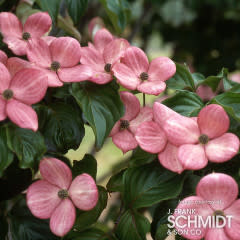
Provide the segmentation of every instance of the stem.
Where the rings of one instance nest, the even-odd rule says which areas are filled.
[[[144,92],[143,94],[143,104],[144,108],[146,104],[146,97]]]

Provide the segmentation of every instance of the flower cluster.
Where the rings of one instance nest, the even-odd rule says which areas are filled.
[[[164,91],[166,87],[165,81],[172,77],[175,73],[176,67],[173,61],[166,57],[160,57],[155,59],[149,63],[147,57],[143,51],[136,47],[130,46],[127,40],[113,36],[108,30],[104,28],[98,29],[93,37],[93,43],[89,42],[87,47],[81,47],[79,42],[75,39],[70,37],[57,37],[46,36],[51,27],[51,19],[48,13],[41,12],[30,15],[23,26],[14,14],[3,11],[0,15],[0,30],[3,36],[3,40],[8,46],[14,54],[21,56],[26,55],[29,61],[16,57],[7,58],[5,52],[0,52],[0,61],[4,64],[7,69],[1,71],[12,73],[10,79],[5,74],[1,74],[1,79],[0,83],[1,87],[0,98],[1,116],[0,120],[4,119],[8,116],[14,123],[21,127],[31,129],[35,131],[38,129],[38,122],[36,114],[29,106],[27,112],[20,104],[15,101],[17,99],[21,102],[29,105],[41,101],[45,94],[47,87],[61,87],[65,83],[86,81],[90,81],[99,84],[105,84],[113,80],[115,75],[118,83],[130,90],[137,90],[144,93],[157,95]],[[31,82],[31,88],[33,91],[42,86],[40,91],[35,91],[36,97],[33,101],[18,99],[18,92],[25,92],[24,96],[29,97],[25,89],[28,84],[19,78],[19,76],[26,76],[26,72],[21,72],[25,69],[28,69],[28,81]],[[12,88],[2,82],[17,82],[17,87]],[[39,84],[39,78],[35,79],[34,75],[37,71],[43,80]],[[92,22],[89,27],[92,32],[95,31]],[[10,114],[10,108],[13,113],[15,114]],[[18,75],[18,79],[14,74]]]
[[[196,196],[191,196],[182,200],[174,211],[174,219],[180,218],[175,227],[184,238],[191,239],[200,239],[204,238],[206,240],[219,239],[234,240],[239,239],[240,231],[239,225],[240,211],[240,199],[237,199],[239,190],[238,189],[238,185],[234,179],[230,176],[222,173],[212,173],[202,178],[199,182],[196,189]],[[189,210],[195,210],[193,215]],[[217,222],[217,218],[219,218],[220,222]],[[197,220],[201,218],[201,222]]]
[[[117,122],[112,130],[111,135],[114,143],[124,152],[134,149],[139,145],[144,150],[150,153],[157,154],[160,162],[163,166],[172,171],[179,173],[186,169],[193,170],[198,170],[203,168],[207,165],[208,161],[219,163],[227,161],[237,154],[239,149],[239,139],[234,133],[227,133],[229,126],[229,118],[224,109],[220,106],[215,104],[211,104],[203,108],[196,117],[189,118],[181,115],[164,105],[158,102],[154,103],[153,109],[144,106],[140,111],[140,104],[137,98],[132,94],[128,92],[121,92],[121,98],[125,105],[126,109],[125,115]]]

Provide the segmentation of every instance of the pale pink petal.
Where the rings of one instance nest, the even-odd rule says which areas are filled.
[[[91,78],[93,73],[91,68],[89,66],[85,65],[77,65],[77,66],[69,68],[60,68],[58,71],[58,75],[61,81],[66,82],[79,82],[83,81],[88,80]]]
[[[47,76],[41,71],[42,70],[25,68],[17,72],[14,76],[11,82],[10,87],[14,94],[14,98],[26,104],[31,105],[36,103],[40,101],[45,96],[48,85],[48,80]]]
[[[80,62],[85,65],[91,66],[93,70],[101,72],[104,72],[105,63],[103,57],[101,53],[95,49],[93,48],[86,47],[82,47],[80,51],[81,53],[81,57]]]
[[[107,29],[103,28],[98,31],[97,32],[94,37],[94,45],[97,49],[98,51],[103,52],[104,49],[106,45],[112,41],[113,40],[113,36],[112,35]]]
[[[204,101],[208,101],[212,99],[212,98],[217,95],[212,91],[211,87],[210,87],[206,85],[201,85],[197,88],[196,92],[199,97]]]
[[[195,144],[183,144],[185,145],[181,145],[178,150],[178,158],[184,168],[185,169],[194,170],[198,170],[203,168],[207,165],[208,161],[208,160],[205,153],[204,148],[202,145],[198,144],[194,145]]]
[[[176,66],[175,64],[170,58],[166,57],[159,57],[152,60],[149,66],[148,74],[149,76],[149,81],[165,81],[172,77],[175,74],[176,70]]]
[[[70,231],[74,224],[76,217],[76,210],[72,202],[68,199],[65,199],[61,201],[61,202],[55,210],[51,216],[50,221],[50,228],[52,232],[56,235],[61,237],[65,235]]]
[[[236,72],[234,73],[230,75],[229,74],[229,79],[235,82],[240,83],[240,72]]]
[[[120,97],[124,105],[125,109],[125,113],[122,119],[127,120],[129,121],[133,119],[139,114],[140,110],[140,103],[138,99],[135,95],[131,93],[126,91],[122,91],[121,93],[120,91]]]
[[[152,121],[153,117],[153,113],[152,108],[148,107],[142,107],[140,110],[139,114],[134,119],[130,121],[130,125],[129,127],[130,131],[134,134],[136,133],[137,129],[141,123],[148,121]]]
[[[81,174],[74,179],[69,189],[69,195],[71,198],[75,206],[80,209],[86,211],[91,209],[95,207],[98,201],[98,190],[96,184],[94,180],[90,175],[86,174]]]
[[[4,64],[5,66],[8,58],[6,54],[5,55],[5,51],[4,53],[1,49],[0,52],[0,62]]]
[[[222,136],[209,141],[207,145],[206,143],[206,154],[209,160],[213,162],[218,162],[218,163],[227,161],[229,160],[238,153],[239,149],[239,138],[235,135],[231,133],[226,133],[222,135]]]
[[[224,228],[209,228],[206,232],[205,238],[203,239],[208,240],[215,240],[213,239],[220,240],[232,240],[234,239],[230,239],[226,234],[224,230]]]
[[[180,174],[183,172],[184,168],[179,160],[177,155],[178,151],[178,147],[175,146],[168,142],[165,148],[162,152],[158,154],[158,158],[160,162],[163,166],[171,171],[176,172]]]
[[[43,69],[41,69],[48,78],[48,86],[51,87],[59,87],[63,86],[63,82],[61,81],[60,80],[56,72],[51,70],[45,69],[41,68]]]
[[[105,84],[111,81],[112,81],[113,78],[111,74],[103,72],[99,72],[93,71],[92,74],[91,78],[89,78],[89,81],[99,84]]]
[[[125,153],[136,148],[138,145],[138,144],[134,137],[132,133],[131,133],[127,130],[124,130],[120,131],[114,135],[113,135],[112,139],[113,143]]]
[[[18,101],[14,99],[12,99],[7,102],[6,109],[7,114],[11,121],[20,127],[30,129],[34,131],[37,131],[38,127],[38,118],[36,113],[32,108],[31,106],[25,104]]]
[[[222,210],[230,206],[237,197],[238,195],[238,186],[235,180],[230,176],[225,174],[219,173],[211,173],[213,174],[209,174],[201,179],[197,186],[196,191],[197,195],[205,199],[206,200],[212,201],[211,207],[216,210]]]
[[[202,109],[199,114],[198,117],[198,123],[200,130],[202,134],[206,134],[209,138],[215,138],[220,136],[228,130],[230,122],[229,123],[229,118],[225,111],[220,105],[214,104],[210,104]]]
[[[80,46],[79,42],[75,39],[70,37],[60,37],[56,39],[50,44],[50,50],[53,62],[54,61],[56,61],[60,63],[61,67],[72,67],[78,64],[80,60]]]
[[[55,158],[44,158],[40,163],[39,170],[40,168],[40,172],[43,178],[52,184],[58,186],[59,188],[67,190],[69,187],[71,183],[72,179],[72,174],[70,168],[63,162],[62,161]]]
[[[111,137],[115,134],[119,132],[120,130],[120,121],[117,121],[111,131],[109,135]]]
[[[26,199],[27,205],[34,216],[38,217],[36,218],[46,219],[50,218],[52,214],[55,209],[59,204],[61,200],[58,196],[58,192],[60,189],[56,186],[55,186],[44,180],[40,180],[35,182],[28,188],[27,193]]]
[[[1,121],[5,120],[7,116],[6,111],[6,100],[3,99],[1,95],[0,96],[0,121]]]
[[[193,120],[193,119],[179,115],[177,116],[173,116],[166,120],[164,126],[163,124],[163,128],[166,134],[167,134],[168,140],[172,143],[177,146],[184,144],[188,144],[197,143],[199,138],[200,134],[197,123]]]
[[[124,87],[131,90],[136,90],[138,85],[142,82],[140,80],[133,71],[126,65],[122,63],[117,63],[113,66],[112,70],[119,83]]]
[[[200,240],[201,239],[205,236],[207,229],[202,226],[199,226],[197,223],[195,227],[194,220],[199,216],[201,216],[203,221],[206,222],[207,217],[211,216],[213,213],[213,211],[205,201],[206,200],[202,198],[197,196],[189,196],[191,197],[184,198],[179,204],[175,210],[174,213],[176,225],[176,229],[183,232],[182,236],[188,239],[196,240]],[[201,234],[200,235],[196,234],[195,235],[196,231]],[[216,239],[211,239],[214,240]]]
[[[154,121],[159,124],[160,127],[163,127],[164,123],[165,125],[166,120],[173,116],[179,116],[179,114],[166,106],[165,105],[158,102],[155,102],[153,106],[153,113]]]
[[[130,45],[127,40],[123,39],[116,39],[112,41],[104,48],[104,50],[103,55],[105,63],[113,64],[122,57],[125,51]]]
[[[22,36],[22,25],[18,18],[13,14],[9,12],[4,12],[0,13],[0,30],[2,33],[4,37],[9,36],[15,37],[17,38],[21,38]]]
[[[42,36],[44,37],[40,38],[46,42],[49,47],[50,45],[52,42],[52,41],[56,39],[56,37],[52,36]]]
[[[149,64],[148,59],[146,55],[140,48],[134,47],[129,47],[125,52],[122,62],[123,63],[126,65],[134,72],[137,77],[139,77],[142,72],[147,72]]]
[[[27,56],[30,62],[34,63],[38,66],[45,68],[50,68],[52,61],[50,53],[49,47],[45,41],[41,39],[34,39],[30,41],[29,40],[29,44],[27,52]]]
[[[232,205],[231,205],[226,209],[224,211],[225,216],[231,216],[231,219],[230,226],[226,225],[225,230],[225,231],[227,234],[231,239],[232,240],[238,240],[240,235],[240,199],[239,199],[235,201],[234,201]]]
[[[17,55],[21,56],[26,55],[28,43],[25,41],[20,39],[13,36],[6,36],[5,38],[4,36],[3,42],[5,42],[8,46],[9,50],[10,48],[12,52]]]
[[[30,68],[34,67],[34,65],[30,63],[30,62],[17,57],[12,57],[7,60],[7,64],[6,65],[12,77],[20,70],[24,68]]]
[[[157,153],[161,152],[164,148],[167,142],[167,140],[166,136],[164,132],[155,122],[149,121],[147,122],[143,122],[137,129],[135,136],[135,138],[141,148],[145,151],[152,153]]]
[[[24,25],[23,31],[26,32],[30,33],[31,37],[40,37],[42,36],[49,31],[51,26],[52,22],[51,18],[47,12],[40,12],[33,14],[27,18],[27,19]]]
[[[103,26],[105,26],[103,21],[102,18],[98,17],[94,17],[93,20],[92,18],[88,25],[88,33],[91,38],[94,38],[95,34],[101,29],[105,27]]]
[[[145,81],[143,82],[137,87],[138,91],[142,92],[143,93],[154,95],[156,95],[156,96],[163,92],[166,88],[166,86],[165,82],[161,81],[156,81],[152,82],[148,81]]]
[[[4,90],[8,89],[10,84],[11,78],[10,74],[7,68],[4,64],[0,62],[0,92],[1,94]]]

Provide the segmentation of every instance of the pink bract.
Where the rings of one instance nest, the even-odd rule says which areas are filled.
[[[185,169],[190,169],[195,170],[200,169],[206,166],[209,160],[210,161],[218,163],[224,162],[229,160],[238,153],[239,147],[239,140],[237,136],[231,133],[227,133],[229,126],[229,118],[224,109],[220,105],[212,104],[203,108],[196,119],[194,119],[178,115],[173,116],[168,119],[163,126],[163,128],[170,142],[174,145],[179,147],[178,152],[178,158]]]
[[[88,26],[88,33],[90,37],[94,39],[94,37],[99,30],[103,28],[104,28],[105,25],[102,19],[103,18],[98,17],[93,18],[89,23]]]
[[[7,60],[8,58],[6,54],[4,54],[6,53],[0,50],[0,62],[6,65]]]
[[[48,85],[52,87],[59,87],[63,85],[63,82],[78,82],[88,80],[92,75],[92,70],[88,66],[78,65],[80,58],[80,46],[79,42],[75,39],[70,37],[60,37],[53,40],[49,46],[48,46],[46,42],[40,39],[33,40],[29,43],[29,47],[27,51],[27,56],[30,62],[42,70],[48,77]]]
[[[153,116],[151,107],[145,107],[141,108],[140,103],[136,96],[129,92],[125,92],[120,92],[120,96],[122,101],[123,101],[125,108],[125,113],[123,117],[115,124],[110,134],[111,138],[112,136],[113,143],[125,153],[136,148],[138,144],[135,138],[135,135],[140,124],[146,121],[151,121]]]
[[[53,233],[58,236],[63,236],[69,232],[73,226],[76,218],[76,211],[75,207],[85,211],[90,210],[97,204],[98,198],[98,190],[94,180],[90,175],[83,173],[72,180],[72,174],[70,168],[63,162],[55,158],[44,158],[40,163],[40,171],[42,179],[35,182],[27,189],[27,204],[33,215],[44,220],[50,218],[50,228]]]
[[[202,226],[197,226],[195,227],[193,223],[187,227],[180,228],[179,226],[175,226],[178,231],[183,230],[183,237],[189,239],[198,240],[203,238],[207,240],[223,239],[230,240],[235,240],[239,239],[240,233],[240,200],[237,200],[238,192],[238,186],[236,182],[232,177],[225,174],[219,173],[212,173],[202,178],[198,184],[196,190],[197,196],[191,196],[186,198],[182,200],[175,210],[175,218],[181,215],[182,216],[189,217],[193,222],[194,218],[201,216],[200,217],[206,222],[207,218],[215,216],[223,216],[226,220],[228,216],[231,216],[230,228],[227,223],[224,227],[218,228],[212,225],[206,227]],[[201,235],[195,235],[190,233],[196,232],[197,228],[201,231]],[[179,222],[181,226],[188,222],[183,218]],[[195,213],[191,214],[187,209],[194,209]]]
[[[116,63],[113,67],[112,70],[119,83],[126,88],[132,90],[137,90],[144,93],[149,94],[158,95],[165,90],[166,86],[165,81],[172,77],[176,73],[176,68],[175,64],[172,60],[167,57],[159,57],[152,60],[150,64],[147,57],[143,51],[139,48],[135,47],[129,47],[125,52],[123,57],[120,63]]]
[[[91,67],[93,73],[91,78],[89,80],[98,84],[105,84],[111,81],[113,78],[112,68],[120,59],[123,55],[125,51],[129,46],[128,40],[122,39],[116,39],[112,40],[112,37],[105,32],[107,30],[103,29],[97,32],[94,38],[94,40],[99,38],[102,41],[96,41],[95,45],[90,44],[86,47],[81,48],[81,58],[80,62],[85,66]]]
[[[44,12],[36,13],[28,17],[23,27],[22,23],[19,20],[14,14],[7,12],[2,12],[0,15],[0,30],[3,35],[3,40],[13,52],[17,55],[25,55],[28,47],[28,41],[34,38],[40,38],[49,31],[52,23],[51,18],[48,13]]]
[[[45,95],[47,88],[47,77],[43,75],[40,70],[26,68],[18,72],[12,77],[11,76],[6,66],[0,63],[0,121],[5,120],[8,116],[11,121],[17,125],[22,128],[26,128],[31,129],[35,132],[38,128],[38,120],[36,112],[32,109],[31,105],[36,103],[40,101]]]

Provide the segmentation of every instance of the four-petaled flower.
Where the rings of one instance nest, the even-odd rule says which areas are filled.
[[[122,91],[124,92],[120,92],[120,96],[122,101],[123,101],[125,108],[125,113],[123,117],[115,124],[110,134],[112,138],[113,143],[125,153],[136,148],[138,144],[135,138],[135,134],[139,125],[143,122],[147,121],[151,121],[153,117],[152,109],[149,107],[145,107],[141,108],[140,103],[136,96],[129,92],[128,92]]]
[[[44,12],[36,13],[28,17],[24,25],[24,27],[17,17],[13,14],[9,12],[2,12],[0,15],[0,30],[3,35],[3,40],[13,52],[17,55],[25,55],[28,47],[28,43],[30,39],[36,38],[40,38],[50,30],[52,22],[50,17],[48,13]]]
[[[237,200],[239,190],[238,189],[238,185],[234,179],[226,174],[218,173],[212,173],[202,178],[198,184],[196,190],[197,196],[191,196],[182,200],[174,211],[175,220],[179,216],[178,224],[176,224],[176,228],[186,239],[199,240],[203,238],[206,240],[235,240],[239,239],[240,233],[240,199]],[[217,223],[224,226],[220,227],[216,227],[217,218],[221,219],[225,219],[225,225],[223,220]],[[194,210],[194,214],[191,214],[191,209]],[[202,218],[199,220],[196,218]]]
[[[113,67],[112,70],[119,83],[126,88],[132,90],[137,90],[144,93],[149,94],[158,95],[165,90],[166,86],[165,81],[172,77],[176,71],[176,65],[172,60],[167,57],[159,57],[152,60],[150,64],[146,55],[140,48],[134,47],[129,47],[124,53],[120,63],[116,63]]]
[[[39,169],[43,179],[35,182],[27,189],[27,204],[33,215],[42,219],[50,219],[50,228],[53,233],[58,236],[63,236],[70,231],[74,224],[76,217],[76,211],[75,206],[80,209],[86,211],[90,210],[96,206],[98,199],[98,190],[94,180],[90,175],[83,173],[72,180],[72,174],[70,168],[63,162],[55,158],[45,158],[40,163]]]
[[[8,117],[17,125],[22,128],[26,128],[31,129],[35,132],[38,128],[38,118],[36,112],[32,109],[31,105],[36,103],[40,101],[45,95],[48,86],[47,83],[47,77],[40,70],[34,69],[29,69],[27,68],[17,72],[12,78],[6,66],[0,63],[0,122]]]

